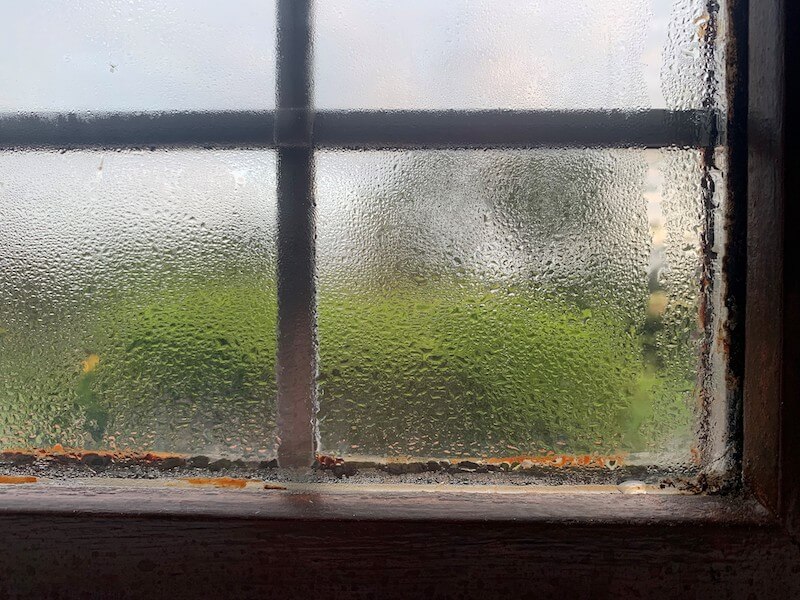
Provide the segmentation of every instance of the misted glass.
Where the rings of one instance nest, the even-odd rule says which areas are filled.
[[[315,98],[317,107],[328,109],[587,109],[702,108],[708,82],[708,61],[712,32],[707,0],[594,0],[583,2],[548,0],[505,2],[492,0],[327,0],[314,3]]]
[[[689,460],[698,424],[695,406],[700,374],[703,204],[699,152],[690,150],[556,150],[524,151],[321,152],[317,159],[321,432],[324,451],[340,455],[438,457],[505,457],[548,454],[627,454],[629,462],[676,464]]]
[[[65,111],[82,112],[217,110],[271,109],[275,105],[275,0],[168,0],[27,0],[20,2],[3,2],[0,23],[0,111]]]
[[[0,162],[0,448],[61,445],[80,448],[149,450],[237,457],[273,457],[275,450],[275,432],[276,210],[274,153],[261,151],[96,151],[60,152],[39,151],[5,152]]]

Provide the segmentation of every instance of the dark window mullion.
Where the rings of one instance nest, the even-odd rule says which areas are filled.
[[[639,147],[658,148],[671,146],[704,148],[718,143],[716,116],[713,110],[683,110],[651,109],[642,111],[604,110],[548,110],[526,111],[490,110],[472,111],[322,111],[315,114],[313,126],[313,144],[319,148],[373,149],[378,148],[453,148],[620,147]]]
[[[303,139],[304,124],[309,122],[311,87],[311,55],[310,0],[279,0],[277,20],[277,97],[275,123],[275,142],[277,146],[278,234],[278,290],[277,411],[279,436],[278,461],[284,467],[309,467],[314,459],[316,432],[316,356],[314,258],[315,252],[313,178],[313,152],[308,139]]]
[[[85,117],[78,115],[14,114],[0,115],[0,147],[63,147],[232,146],[249,147],[312,146],[319,148],[463,148],[604,147],[643,147],[658,148],[668,146],[703,148],[723,143],[717,133],[716,112],[710,109],[690,110],[651,109],[639,111],[605,110],[557,111],[517,111],[495,110],[467,111],[322,111],[314,113],[306,106],[295,106],[308,98],[303,94],[286,96],[275,112],[256,111],[102,114]],[[292,72],[289,81],[292,87],[299,83]]]

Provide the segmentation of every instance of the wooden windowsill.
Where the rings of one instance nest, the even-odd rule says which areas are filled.
[[[0,485],[0,517],[21,514],[187,517],[321,521],[419,521],[530,522],[604,525],[687,524],[725,524],[767,526],[773,523],[773,517],[755,500],[736,496],[690,495],[663,492],[654,488],[644,488],[645,493],[623,493],[615,486],[488,486],[388,484],[384,485],[318,484],[284,484],[265,489],[262,481],[250,481],[243,489],[219,489],[211,485],[194,486],[180,480],[152,481],[92,478],[57,482],[48,481],[19,485]]]

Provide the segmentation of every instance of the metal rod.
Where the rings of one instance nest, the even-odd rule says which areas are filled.
[[[317,399],[316,394],[317,355],[316,341],[314,263],[315,253],[313,147],[278,147],[278,267],[277,417],[279,434],[278,461],[283,467],[306,467],[312,464],[315,452]],[[310,0],[278,0],[277,110],[303,114],[309,111],[311,83],[310,78],[311,65]],[[273,137],[280,138],[277,121]]]
[[[472,147],[477,148],[576,147],[710,147],[722,142],[716,131],[717,116],[712,110],[580,111],[330,111],[313,112],[306,106],[283,106],[280,102],[307,101],[307,90],[290,91],[281,84],[277,119],[274,112],[211,112],[104,114],[88,117],[78,115],[14,114],[0,116],[0,147],[31,148],[187,146],[232,146],[343,148],[435,148]],[[299,85],[298,73],[289,71],[289,89]],[[292,49],[285,57],[295,56],[300,49]]]
[[[315,115],[313,137],[316,147],[378,148],[529,147],[648,147],[681,146],[704,147],[714,142],[715,122],[714,112],[697,110],[681,111],[650,110],[633,112],[613,111],[403,111],[373,112],[321,112]]]
[[[252,146],[273,146],[274,113],[270,112],[244,111],[227,111],[223,112],[185,112],[103,113],[94,115],[33,113],[0,115],[0,148],[72,148],[91,147],[114,148],[126,147],[177,146],[203,147],[207,145]]]

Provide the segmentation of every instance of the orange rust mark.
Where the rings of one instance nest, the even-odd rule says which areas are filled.
[[[38,480],[38,478],[33,476],[0,476],[0,484],[19,484],[36,483]]]
[[[317,453],[315,457],[318,463],[322,466],[326,468],[331,468],[340,465],[344,464],[344,459],[337,457],[321,454]]]
[[[158,463],[168,459],[186,459],[189,455],[164,452],[144,452],[121,450],[91,450],[80,448],[66,448],[60,444],[56,444],[49,448],[6,448],[0,452],[0,457],[6,458],[23,457],[30,457],[35,459],[80,460],[88,456],[106,458],[112,461],[128,461]]]
[[[265,483],[264,488],[264,489],[275,490],[287,490],[287,487],[279,484],[269,483]]]
[[[545,455],[520,455],[507,457],[491,458],[486,459],[486,464],[499,464],[504,462],[511,463],[521,463],[528,461],[537,466],[562,467],[571,467],[575,466],[586,467],[592,466],[605,467],[612,463],[618,466],[622,464],[624,460],[624,455],[592,455],[588,454],[582,455],[575,455],[557,454],[549,452]]]
[[[161,461],[172,458],[187,458],[187,455],[183,455],[179,454],[164,452],[148,452],[144,453],[131,453],[137,457],[141,456],[144,461],[151,462],[156,462]]]
[[[197,477],[195,478],[183,478],[182,480],[192,485],[208,485],[223,488],[242,488],[246,487],[247,483],[255,480],[226,477]]]
[[[528,461],[536,466],[557,467],[596,467],[621,466],[624,462],[626,454],[606,455],[585,454],[581,455],[555,454],[552,450],[540,455],[520,455],[479,459],[473,459],[480,463],[497,465],[506,462],[510,464]],[[316,460],[322,467],[330,468],[345,464],[344,458],[321,454],[316,454]],[[406,464],[412,461],[408,458],[390,457],[385,459],[386,464],[395,463]],[[465,458],[446,459],[450,464],[455,465],[465,460],[474,460]]]

